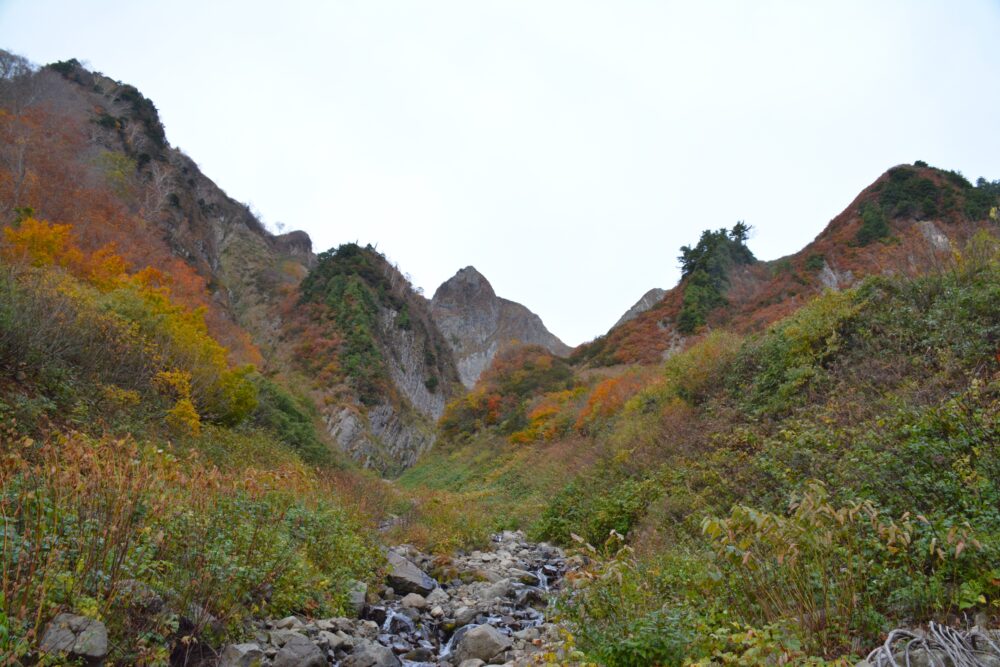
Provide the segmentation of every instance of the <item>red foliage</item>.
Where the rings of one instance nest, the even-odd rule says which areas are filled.
[[[95,258],[94,277],[113,274],[118,267],[98,264],[114,257],[130,266],[155,267],[162,275],[161,284],[169,284],[173,298],[179,303],[193,309],[204,308],[206,321],[213,336],[232,350],[233,362],[261,364],[262,356],[243,331],[209,295],[206,277],[198,269],[175,255],[164,238],[155,215],[143,210],[139,200],[143,185],[134,167],[122,177],[136,179],[131,193],[116,187],[101,162],[102,157],[122,158],[123,154],[101,150],[90,142],[88,127],[73,117],[40,105],[18,115],[0,111],[0,224],[8,224],[13,221],[15,207],[31,206],[39,216],[73,227],[78,248]]]

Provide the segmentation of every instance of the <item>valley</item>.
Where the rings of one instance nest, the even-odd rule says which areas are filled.
[[[755,256],[748,224],[707,219],[679,252],[682,277],[671,289],[652,288],[602,336],[570,349],[526,306],[503,298],[474,266],[462,267],[427,299],[370,239],[316,252],[306,232],[273,233],[169,141],[154,104],[137,89],[70,60],[39,67],[0,51],[0,530],[0,663],[355,667],[519,665],[881,665],[903,660],[911,638],[914,660],[995,661],[1000,612],[1000,183],[916,162],[890,166],[880,175],[795,254],[765,261]]]

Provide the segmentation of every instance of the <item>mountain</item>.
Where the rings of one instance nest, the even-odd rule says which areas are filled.
[[[654,306],[663,299],[667,292],[666,290],[659,288],[653,288],[648,291],[632,306],[625,312],[613,326],[612,329],[634,319]]]
[[[447,402],[461,390],[458,373],[448,345],[432,319],[430,303],[413,289],[407,279],[374,248],[347,244],[320,255],[314,267],[300,285],[298,298],[284,309],[283,349],[290,363],[312,380],[312,392],[328,431],[341,449],[366,466],[391,474],[413,464],[435,442],[435,425]]]
[[[14,178],[0,182],[0,202],[10,202],[6,214],[28,202],[38,217],[68,223],[78,232],[85,251],[113,242],[131,266],[153,266],[168,277],[175,297],[192,306],[204,309],[210,333],[227,346],[231,359],[289,379],[316,405],[327,446],[335,447],[362,464],[388,473],[409,465],[434,442],[434,423],[458,385],[450,350],[434,326],[427,300],[415,294],[406,279],[373,250],[356,248],[315,256],[309,236],[301,230],[274,236],[245,205],[230,198],[187,155],[170,145],[154,104],[133,87],[88,70],[73,60],[51,65],[25,79],[28,91],[10,90],[31,102],[5,126],[11,140],[0,152],[6,166],[25,170],[22,188]],[[327,304],[318,281],[342,263],[364,259],[365,275],[351,274],[352,287],[368,299],[355,304],[372,348],[362,350],[373,358],[370,365],[355,363],[359,336],[349,315]],[[320,335],[307,313],[320,320],[327,348],[310,348]],[[309,275],[309,297],[303,297],[299,285]],[[15,149],[21,144],[32,148],[23,158]]]
[[[522,305],[497,296],[487,279],[470,265],[460,270],[436,290],[431,301],[432,316],[453,351],[461,380],[465,386],[471,388],[500,351],[516,344],[538,345],[559,356],[568,356],[571,349],[546,329],[540,317]]]
[[[703,325],[711,329],[723,327],[741,332],[760,331],[825,290],[848,288],[869,275],[917,275],[939,267],[981,227],[996,199],[998,186],[981,179],[975,186],[957,172],[935,169],[918,160],[914,165],[899,165],[888,170],[859,194],[843,212],[831,221],[815,240],[795,254],[768,262],[755,262],[728,267],[718,286],[718,302],[704,313]],[[598,366],[626,363],[655,364],[684,347],[696,332],[680,325],[686,311],[689,315],[699,290],[687,276],[652,307],[630,319],[618,323],[607,334],[574,350],[574,359]]]
[[[204,307],[210,331],[229,347],[236,360],[266,365],[259,350],[272,344],[277,325],[272,311],[282,293],[294,287],[314,262],[310,239],[303,231],[273,236],[246,206],[228,197],[186,154],[169,144],[155,105],[134,87],[86,69],[73,59],[24,75],[6,86],[7,105],[15,111],[5,118],[0,164],[16,177],[0,182],[0,215],[8,218],[17,207],[31,206],[38,217],[73,225],[85,250],[113,243],[127,262],[137,267],[152,266],[169,276],[175,296],[190,304]]]

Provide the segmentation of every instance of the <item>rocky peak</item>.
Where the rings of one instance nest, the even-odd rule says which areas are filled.
[[[456,302],[463,301],[473,301],[483,299],[497,299],[496,295],[489,281],[472,265],[459,270],[451,279],[441,285],[436,291],[433,298],[436,302],[443,303],[450,301]]]
[[[432,299],[432,317],[453,351],[461,380],[465,386],[472,387],[499,351],[518,343],[539,345],[558,355],[567,356],[571,349],[546,329],[540,317],[522,305],[497,296],[488,280],[471,265],[462,269],[437,289]]]

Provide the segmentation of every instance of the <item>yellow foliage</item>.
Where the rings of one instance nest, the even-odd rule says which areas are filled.
[[[184,398],[179,400],[175,403],[174,407],[167,411],[165,419],[168,426],[174,431],[195,436],[200,434],[201,430],[201,419],[192,401],[188,398]]]
[[[72,243],[70,224],[54,225],[27,216],[15,227],[4,227],[5,246],[3,256],[10,261],[25,261],[36,267],[55,265],[63,266],[78,265],[82,260],[82,254]]]

